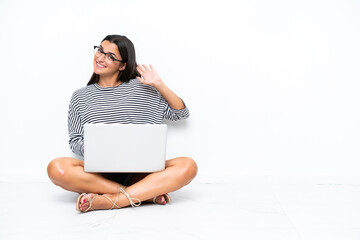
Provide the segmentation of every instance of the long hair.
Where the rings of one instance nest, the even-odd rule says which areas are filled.
[[[137,66],[136,60],[135,49],[133,44],[127,37],[119,35],[107,35],[102,41],[108,40],[108,41],[117,45],[120,54],[125,64],[126,62],[126,66],[124,70],[119,72],[118,79],[117,77],[117,82],[126,82],[130,80],[135,78],[140,75],[136,68]],[[87,85],[98,83],[100,78],[98,74],[93,73]]]

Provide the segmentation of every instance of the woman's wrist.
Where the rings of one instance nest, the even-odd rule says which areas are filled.
[[[164,90],[166,90],[167,87],[164,82],[160,79],[154,84],[154,86],[161,94]]]

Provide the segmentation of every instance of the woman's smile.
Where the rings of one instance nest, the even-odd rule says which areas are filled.
[[[99,68],[105,68],[107,66],[100,64],[100,63],[96,61],[96,66]]]

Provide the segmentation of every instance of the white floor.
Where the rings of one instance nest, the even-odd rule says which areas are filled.
[[[0,239],[134,239],[222,239],[226,237],[230,239],[292,240],[296,239],[333,240],[360,240],[360,185],[321,185],[309,184],[305,185],[225,184],[209,184],[193,183],[178,191],[171,194],[173,202],[165,206],[149,204],[134,208],[126,208],[108,211],[97,211],[81,214],[75,211],[75,201],[78,194],[65,191],[49,182],[14,183],[6,182],[0,182]]]

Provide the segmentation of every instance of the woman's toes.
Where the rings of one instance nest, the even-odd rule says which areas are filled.
[[[84,195],[80,200],[80,210],[83,211],[84,211],[88,208],[89,204],[88,200]]]
[[[87,203],[84,203],[80,205],[80,210],[83,211],[87,209],[88,205]]]
[[[166,202],[164,196],[158,196],[156,199],[156,203],[160,204],[164,205],[162,204],[166,204]]]

